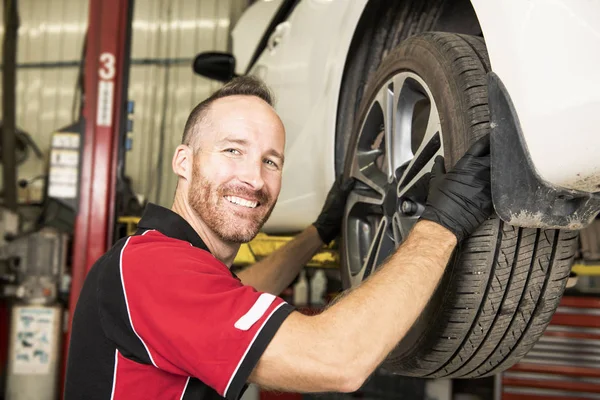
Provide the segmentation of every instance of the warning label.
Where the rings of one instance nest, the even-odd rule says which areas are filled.
[[[55,314],[52,309],[44,308],[20,308],[17,315],[17,326],[14,357],[14,374],[47,374],[52,360],[53,326],[55,322]]]
[[[53,135],[50,157],[49,180],[48,193],[50,197],[66,199],[74,199],[77,197],[78,187],[79,163],[80,153],[80,138],[79,134],[58,132]]]

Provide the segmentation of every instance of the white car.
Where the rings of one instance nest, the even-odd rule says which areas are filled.
[[[365,280],[402,241],[422,211],[427,192],[427,180],[435,155],[442,154],[449,169],[476,139],[489,131],[492,141],[492,193],[497,216],[487,221],[473,236],[460,244],[436,293],[415,325],[385,362],[384,368],[406,376],[463,378],[489,376],[510,367],[528,351],[544,331],[561,298],[577,247],[577,230],[589,224],[600,210],[600,80],[597,69],[600,64],[600,2],[581,0],[451,0],[447,1],[323,0],[266,0],[253,2],[233,29],[233,54],[202,53],[194,61],[195,72],[224,82],[236,75],[252,74],[263,78],[275,92],[276,108],[287,130],[286,162],[280,199],[264,230],[272,234],[298,232],[314,220],[336,175],[343,173],[358,180],[349,199],[340,244],[342,263],[340,272],[346,288]]]

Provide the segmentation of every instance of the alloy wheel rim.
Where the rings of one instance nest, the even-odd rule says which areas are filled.
[[[344,266],[351,287],[355,286],[365,279],[403,242],[423,211],[428,189],[428,178],[436,156],[444,154],[441,126],[438,110],[428,85],[416,74],[407,71],[395,74],[382,85],[372,101],[360,129],[356,143],[350,154],[352,162],[349,173],[356,181],[354,189],[349,195],[344,216],[344,242],[345,261]]]

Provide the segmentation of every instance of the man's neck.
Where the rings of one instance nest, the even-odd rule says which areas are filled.
[[[178,196],[176,197],[171,210],[178,214],[188,222],[200,237],[214,256],[228,267],[230,268],[241,245],[234,243],[224,242],[200,219],[189,205]]]

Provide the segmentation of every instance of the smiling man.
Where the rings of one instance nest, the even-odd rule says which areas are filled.
[[[172,167],[178,181],[172,209],[149,203],[134,236],[119,241],[91,268],[81,292],[73,319],[65,392],[65,399],[189,399],[238,398],[245,388],[249,374],[282,322],[294,308],[276,296],[289,285],[312,256],[339,233],[345,201],[352,184],[335,181],[318,220],[286,246],[266,259],[235,275],[229,271],[241,244],[253,239],[271,214],[279,194],[284,163],[285,129],[275,110],[270,92],[262,82],[252,77],[241,77],[230,82],[192,110],[185,126],[181,145],[176,148],[172,161]]]
[[[409,330],[436,288],[456,244],[469,235],[491,214],[489,137],[480,138],[447,175],[440,157],[435,163],[424,213],[404,242],[363,284],[348,292],[318,316],[303,315],[277,295],[289,285],[308,260],[324,245],[338,236],[346,201],[353,183],[335,180],[317,220],[282,248],[256,264],[234,275],[229,269],[241,244],[252,240],[268,218],[279,196],[284,159],[285,133],[266,87],[254,77],[236,78],[199,105],[190,113],[181,145],[177,147],[171,164],[179,182],[171,209],[149,203],[134,235],[120,240],[93,266],[86,278],[73,318],[65,392],[65,399],[239,399],[248,382],[275,389],[300,392],[355,391],[363,383]]]

